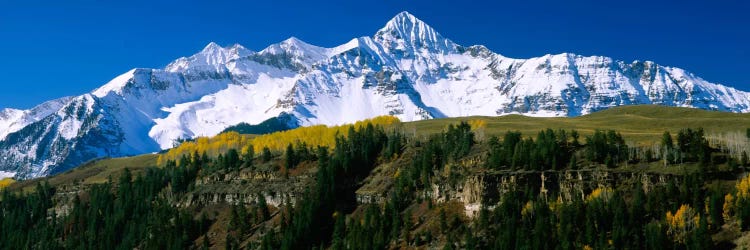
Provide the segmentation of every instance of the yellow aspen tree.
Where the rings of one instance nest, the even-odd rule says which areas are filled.
[[[734,198],[731,193],[729,193],[725,195],[724,200],[722,218],[723,216],[724,221],[730,221],[730,220],[734,214],[734,206],[735,208],[734,201],[735,203]]]
[[[687,237],[692,230],[697,227],[700,219],[700,214],[696,213],[694,209],[686,204],[682,204],[678,210],[673,213],[669,210],[666,214],[666,220],[668,227],[668,234],[672,236],[675,242],[684,243]]]

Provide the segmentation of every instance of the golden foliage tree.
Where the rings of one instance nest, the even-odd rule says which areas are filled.
[[[467,122],[469,123],[469,124],[473,130],[477,130],[486,128],[487,124],[486,120],[480,119],[473,119]]]
[[[16,182],[14,179],[10,178],[2,178],[4,179],[0,180],[0,189],[7,187]]]
[[[235,149],[243,154],[248,152],[250,147],[253,147],[254,152],[261,152],[265,146],[272,150],[279,151],[283,150],[290,144],[298,144],[302,143],[312,147],[320,146],[335,147],[335,139],[337,135],[347,136],[351,125],[343,125],[330,127],[323,125],[317,125],[315,126],[305,127],[263,135],[254,138],[234,132],[229,132],[217,135],[211,138],[205,137],[200,137],[192,141],[185,142],[178,146],[159,156],[157,161],[159,165],[165,164],[168,160],[177,161],[184,155],[190,155],[196,153],[200,155],[205,154],[211,157],[215,156],[230,149]],[[381,116],[370,119],[356,122],[353,126],[356,128],[362,127],[368,124],[386,126],[400,123],[398,118],[391,116]]]
[[[608,187],[604,188],[601,187],[594,189],[590,194],[586,196],[585,201],[588,203],[596,200],[600,200],[606,202],[612,197],[613,191],[611,188]]]
[[[211,138],[203,137],[196,138],[194,141],[187,141],[159,156],[157,160],[157,164],[161,165],[166,163],[169,160],[178,161],[184,156],[189,156],[196,153],[200,155],[204,154],[204,153],[210,156],[215,156],[230,149],[236,149],[240,150],[244,146],[249,145],[251,140],[248,136],[242,135],[236,132],[228,132],[217,135]]]
[[[735,184],[736,190],[736,196],[737,200],[745,199],[750,198],[750,175],[748,175],[738,181],[736,185]]]
[[[526,218],[528,216],[533,217],[534,209],[534,203],[531,201],[527,201],[527,202],[523,207],[521,211],[521,213],[522,217]]]
[[[471,126],[471,128],[475,133],[477,137],[478,140],[484,140],[485,136],[485,130],[487,126],[487,124],[486,120],[480,119],[473,119],[467,122]]]
[[[750,229],[750,175],[744,177],[739,180],[735,186],[736,192],[734,196],[734,206],[732,207],[732,211],[739,220],[742,229],[745,230]]]
[[[724,221],[730,221],[730,220],[734,214],[734,195],[733,197],[731,193],[729,193],[725,195],[724,200],[722,218],[723,216]]]
[[[666,222],[668,226],[668,233],[673,237],[675,242],[685,243],[686,238],[692,230],[696,228],[699,223],[700,215],[693,208],[686,204],[682,204],[677,211],[673,213],[669,210],[666,214]]]

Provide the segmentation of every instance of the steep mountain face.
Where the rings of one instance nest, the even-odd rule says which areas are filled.
[[[322,48],[291,38],[255,53],[239,45],[224,47],[211,43],[195,55],[178,59],[162,69],[133,69],[88,94],[50,101],[30,110],[0,110],[0,171],[14,172],[20,178],[42,176],[64,171],[94,158],[140,154],[170,148],[177,139],[214,135],[233,125],[241,123],[257,124],[274,117],[289,117],[290,126],[321,124],[341,124],[380,115],[394,115],[404,121],[477,115],[492,116],[516,113],[533,116],[577,116],[619,105],[654,104],[736,112],[750,112],[750,94],[728,87],[711,83],[681,69],[663,66],[648,61],[628,63],[601,56],[586,57],[567,53],[527,59],[507,58],[482,46],[461,46],[442,36],[428,25],[406,12],[401,12],[371,37],[360,37],[333,48]]]
[[[0,139],[4,138],[9,134],[17,131],[32,123],[39,121],[60,109],[64,105],[72,99],[72,97],[65,97],[43,103],[29,110],[4,109],[0,111]]]

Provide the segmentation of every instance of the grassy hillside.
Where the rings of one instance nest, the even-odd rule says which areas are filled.
[[[478,119],[486,121],[485,135],[499,135],[509,131],[520,131],[526,136],[535,136],[539,131],[547,128],[571,130],[575,129],[584,135],[591,134],[596,129],[615,130],[623,134],[626,141],[642,143],[651,143],[665,131],[670,131],[674,136],[680,129],[704,127],[706,134],[745,131],[750,125],[750,114],[740,114],[687,108],[669,107],[653,105],[638,105],[617,107],[583,116],[571,118],[564,117],[554,118],[546,118],[530,117],[519,115],[510,115],[498,117],[469,117],[438,119],[413,122],[403,124],[404,131],[409,134],[425,135],[441,131],[449,124],[454,124],[460,121]]]
[[[156,160],[159,155],[151,154],[139,155],[141,156],[95,160],[63,173],[54,176],[18,182],[11,184],[10,188],[17,190],[31,191],[39,182],[48,181],[50,185],[55,186],[77,182],[85,184],[105,183],[111,175],[114,180],[120,175],[126,167],[135,173],[139,172],[147,167],[156,166]]]

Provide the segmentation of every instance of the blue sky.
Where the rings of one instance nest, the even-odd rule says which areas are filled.
[[[626,61],[651,60],[661,64],[683,68],[709,81],[725,84],[744,90],[750,90],[748,75],[750,48],[750,1],[603,1],[449,1],[427,0],[339,1],[144,1],[137,0],[106,4],[100,1],[29,1],[0,1],[0,107],[29,108],[45,100],[88,92],[133,67],[161,68],[178,57],[192,55],[213,40],[223,46],[239,43],[252,50],[258,50],[292,36],[318,46],[333,46],[341,44],[355,37],[371,35],[397,13],[406,10],[428,23],[446,37],[462,45],[482,44],[505,56],[523,58],[566,52],[584,55],[603,55]]]

